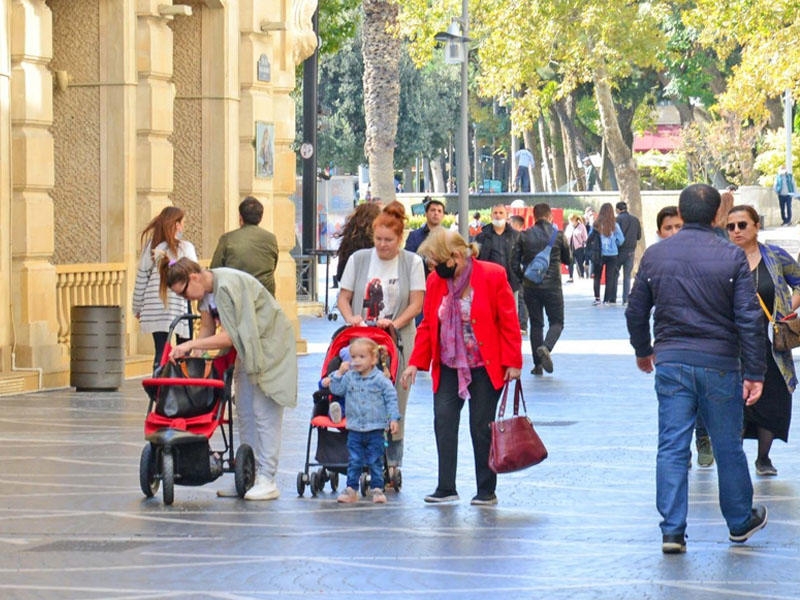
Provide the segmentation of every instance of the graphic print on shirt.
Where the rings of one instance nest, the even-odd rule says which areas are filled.
[[[367,285],[365,292],[363,307],[366,312],[365,321],[377,321],[384,307],[384,293],[380,278],[373,278]]]

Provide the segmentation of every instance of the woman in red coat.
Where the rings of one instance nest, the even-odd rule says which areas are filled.
[[[438,456],[438,484],[435,492],[425,497],[425,502],[445,502],[457,500],[456,473],[459,418],[465,400],[469,401],[470,423],[478,493],[472,499],[472,505],[496,505],[496,474],[487,466],[491,437],[489,423],[493,421],[498,401],[505,381],[519,378],[522,364],[521,337],[514,298],[503,267],[475,259],[477,247],[464,241],[457,233],[438,228],[432,232],[418,250],[427,260],[433,272],[428,276],[423,309],[423,319],[418,328],[413,351],[400,380],[404,388],[414,383],[418,369],[431,371],[434,396],[434,425]]]

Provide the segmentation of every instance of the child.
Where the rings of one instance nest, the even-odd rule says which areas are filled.
[[[351,341],[349,347],[351,362],[343,362],[337,371],[324,379],[322,383],[330,388],[332,394],[344,397],[347,407],[347,418],[349,462],[347,473],[347,486],[337,499],[339,503],[352,503],[358,500],[359,477],[365,465],[370,469],[372,498],[374,503],[385,503],[383,470],[384,436],[387,420],[391,434],[396,434],[400,417],[396,391],[393,384],[377,366],[379,359],[379,344],[368,338],[356,338]]]
[[[319,387],[322,391],[329,387],[330,378],[330,374],[337,370],[344,362],[350,362],[351,359],[350,354],[349,347],[344,347],[339,351],[338,356],[331,360],[328,367],[328,375],[322,378],[319,383]],[[328,415],[332,422],[336,424],[340,423],[345,415],[345,402],[343,397],[333,395],[329,401],[327,393],[324,400],[329,403],[328,408]]]

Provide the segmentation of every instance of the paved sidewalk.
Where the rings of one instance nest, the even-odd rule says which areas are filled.
[[[656,404],[652,377],[638,372],[627,340],[622,307],[593,307],[589,280],[566,285],[566,328],[554,352],[555,374],[533,378],[527,338],[523,385],[531,414],[551,456],[539,466],[499,478],[497,507],[473,507],[474,481],[466,419],[462,420],[458,483],[461,501],[448,506],[427,506],[421,499],[435,488],[436,451],[432,432],[430,379],[420,376],[409,401],[402,491],[388,493],[388,505],[338,505],[329,490],[315,498],[297,496],[294,479],[303,466],[311,403],[324,351],[339,322],[304,317],[301,325],[311,353],[299,358],[301,376],[298,408],[286,413],[279,480],[282,497],[273,503],[218,499],[215,493],[231,476],[197,488],[176,487],[174,505],[164,506],[159,496],[146,501],[138,487],[138,466],[146,399],[138,380],[127,381],[116,393],[79,393],[69,390],[0,398],[0,448],[4,465],[0,495],[0,594],[3,598],[126,599],[184,598],[357,597],[427,598],[662,599],[797,598],[800,587],[800,454],[794,432],[788,444],[776,442],[772,456],[780,476],[754,479],[757,501],[769,505],[769,525],[744,546],[730,544],[718,507],[715,469],[692,468],[687,555],[662,556],[655,498]],[[753,472],[754,441],[745,445]]]

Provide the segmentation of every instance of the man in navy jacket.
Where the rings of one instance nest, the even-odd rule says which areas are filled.
[[[754,404],[761,395],[765,370],[764,324],[748,263],[743,250],[715,235],[711,225],[721,200],[717,190],[707,185],[694,184],[681,191],[678,208],[685,223],[680,232],[648,248],[642,259],[626,310],[627,324],[638,368],[648,374],[655,368],[655,385],[659,406],[659,433],[657,459],[657,507],[661,515],[662,552],[677,553],[686,551],[685,535],[688,506],[688,471],[691,439],[697,412],[702,414],[713,444],[719,479],[719,504],[729,530],[729,540],[741,543],[767,524],[766,506],[752,507],[753,490],[741,437],[744,405]],[[649,318],[653,306],[655,343],[651,345]]]

